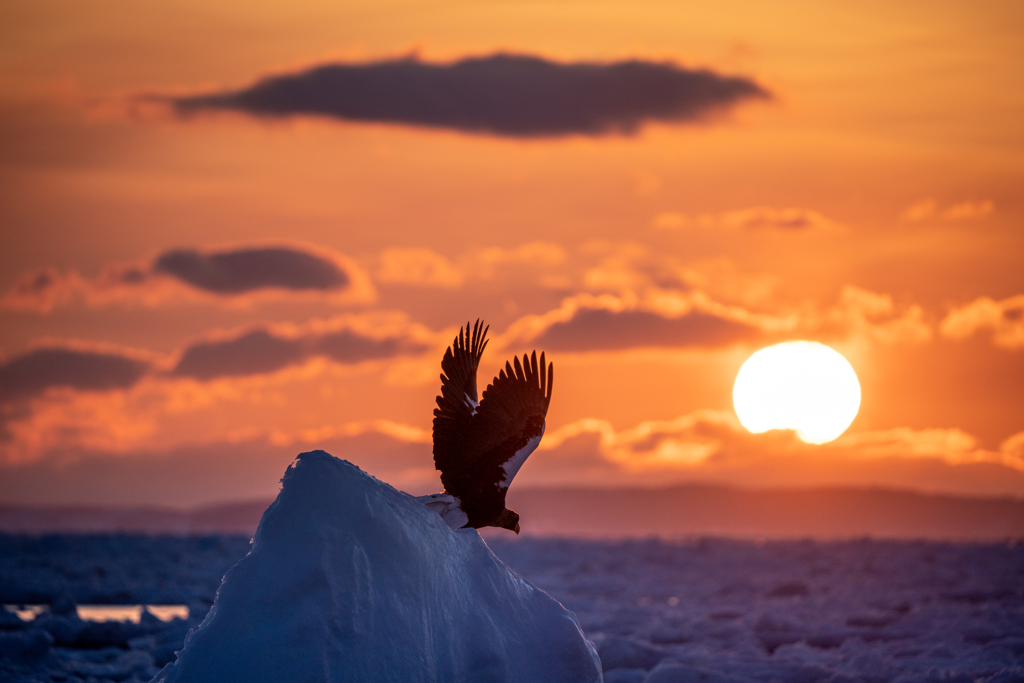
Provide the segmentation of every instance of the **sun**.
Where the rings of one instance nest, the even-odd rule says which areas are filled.
[[[832,348],[816,342],[792,341],[771,346],[755,352],[742,366],[736,378],[733,393],[734,407],[741,424],[752,433],[759,433],[773,429],[794,429],[798,437],[807,443],[822,444],[838,438],[849,426],[857,414],[861,400],[861,390],[857,376],[849,362]]]

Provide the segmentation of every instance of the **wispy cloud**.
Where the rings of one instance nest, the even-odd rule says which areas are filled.
[[[783,232],[794,232],[834,230],[839,227],[837,223],[818,212],[811,209],[798,207],[778,208],[762,206],[717,213],[705,213],[694,215],[673,211],[660,212],[653,219],[653,227],[665,230],[691,229],[720,230],[769,230]]]
[[[136,351],[67,343],[63,346],[49,345],[33,349],[0,362],[0,464],[34,458],[48,446],[58,441],[77,444],[85,440],[83,428],[107,432],[118,429],[106,420],[110,416],[84,415],[74,408],[68,408],[67,402],[79,397],[105,396],[117,402],[113,395],[136,386],[151,368],[150,358]],[[47,403],[47,398],[51,399],[49,412],[58,416],[62,425],[39,424],[36,409],[40,403]]]
[[[550,269],[563,263],[567,257],[565,250],[556,243],[538,241],[524,244],[512,248],[490,247],[471,250],[461,254],[453,260],[432,250],[424,248],[390,248],[383,251],[379,257],[375,278],[378,283],[388,285],[404,285],[455,289],[468,282],[492,279],[502,267],[513,266],[530,269]]]
[[[741,426],[731,411],[699,410],[671,420],[649,421],[618,431],[606,420],[590,418],[573,422],[547,434],[529,470],[524,470],[523,481],[571,481],[597,483],[603,481],[649,483],[662,483],[667,480],[706,479],[724,475],[736,482],[749,478],[748,484],[792,484],[824,483],[831,473],[859,471],[877,479],[861,483],[892,485],[914,468],[913,463],[930,463],[948,466],[1002,466],[1024,471],[1024,432],[1010,437],[996,450],[984,449],[975,437],[959,429],[913,429],[908,427],[851,433],[825,445],[805,444],[788,431],[774,431],[752,435]],[[769,474],[771,482],[755,480],[758,474]],[[908,480],[897,485],[913,485]]]
[[[1000,451],[1003,455],[1004,459],[1007,464],[1020,470],[1024,471],[1024,431],[1021,431],[1004,440],[1000,445]]]
[[[746,100],[771,98],[767,90],[749,78],[724,76],[705,69],[693,70],[671,64],[636,60],[612,63],[560,63],[533,56],[498,54],[446,63],[427,63],[411,58],[356,64],[327,64],[296,73],[267,77],[244,89],[180,97],[172,101],[180,113],[214,109],[235,110],[258,116],[317,115],[352,121],[396,123],[516,137],[619,134],[633,133],[651,121],[679,122],[696,121]]]
[[[711,314],[695,310],[673,317],[666,317],[657,313],[641,310],[624,310],[594,309],[580,308],[567,320],[554,322],[531,340],[534,345],[557,351],[588,351],[651,347],[718,347],[758,337],[758,330],[748,325]]]
[[[181,440],[175,425],[182,420],[208,428],[213,424],[230,434],[248,428],[254,418],[243,411],[229,420],[223,411],[211,423],[201,420],[214,406],[263,405],[265,393],[275,396],[290,390],[298,403],[312,399],[304,395],[313,381],[319,396],[334,389],[340,375],[372,375],[387,384],[392,364],[416,363],[425,350],[441,348],[440,336],[400,314],[375,313],[343,316],[296,325],[261,325],[230,331],[214,332],[191,342],[171,354],[161,355],[138,350],[55,342],[17,354],[0,363],[0,463],[32,460],[53,449],[68,453],[87,448],[120,453],[139,448],[150,448],[161,439],[173,444]]]
[[[762,332],[752,316],[737,308],[713,304],[702,297],[679,292],[661,292],[642,298],[632,295],[580,295],[565,299],[561,307],[539,316],[527,316],[515,322],[503,336],[502,343],[507,346],[529,345],[554,351],[572,352],[615,351],[636,348],[697,348],[720,347],[757,338]]]
[[[966,339],[983,330],[990,330],[992,334],[992,341],[997,346],[1008,349],[1024,349],[1024,294],[997,301],[983,296],[966,305],[952,310],[943,320],[940,325],[940,334],[951,339]]]
[[[233,500],[273,499],[278,490],[281,475],[298,452],[321,448],[352,461],[368,473],[416,495],[436,491],[441,487],[430,453],[429,435],[402,425],[382,420],[341,423],[317,430],[295,433],[264,433],[241,439],[223,439],[205,442],[167,443],[134,447],[131,454],[107,450],[100,444],[85,444],[45,457],[4,467],[0,482],[0,497],[5,501],[113,504],[195,505]]]
[[[413,285],[430,287],[451,288],[460,287],[464,281],[464,275],[461,269],[444,256],[426,248],[390,248],[381,253],[379,260],[380,264],[376,274],[377,281],[383,284]]]
[[[914,344],[928,342],[933,336],[933,328],[926,319],[924,310],[918,305],[912,304],[898,310],[890,295],[873,292],[847,284],[841,291],[839,302],[825,313],[814,325],[818,329],[839,331],[846,335],[863,337],[884,344]]]
[[[999,492],[1020,495],[1024,487],[1024,432],[1010,437],[996,450],[983,450],[972,436],[958,429],[896,429],[855,433],[820,447],[804,443],[787,431],[748,434],[729,411],[698,410],[672,420],[648,421],[620,430],[604,419],[586,418],[549,431],[516,480],[517,490],[540,484],[609,487],[718,481],[750,486],[788,486],[855,485],[926,489],[962,493],[992,492],[992,478],[1001,481]],[[281,473],[297,452],[322,447],[399,488],[418,494],[437,490],[441,486],[431,459],[429,430],[387,420],[357,420],[289,431],[267,428],[239,438],[208,441],[161,442],[130,440],[113,452],[102,439],[87,440],[17,465],[8,464],[0,481],[0,493],[5,500],[196,503],[272,496]],[[206,475],[199,481],[189,474],[199,469]]]
[[[190,296],[237,303],[254,297],[317,296],[341,303],[368,302],[374,300],[375,294],[368,275],[346,256],[308,245],[286,244],[255,244],[209,249],[174,249],[163,252],[150,260],[126,264],[108,264],[94,280],[85,279],[75,272],[62,275],[52,267],[25,274],[0,301],[0,308],[46,312],[79,299],[90,305],[104,305],[118,300],[154,306],[170,299]]]
[[[314,357],[324,357],[339,363],[349,364],[404,355],[420,353],[429,348],[428,344],[407,334],[376,336],[345,326],[328,329],[318,326],[310,328],[286,328],[260,327],[226,336],[218,334],[214,338],[195,342],[182,350],[170,374],[206,381],[222,377],[232,377],[271,373],[303,362]]]
[[[582,294],[564,299],[560,307],[541,315],[525,316],[512,324],[502,337],[502,344],[511,347],[533,346],[566,352],[615,351],[637,348],[722,348],[741,343],[766,344],[795,338],[828,340],[858,338],[882,344],[919,344],[930,340],[933,333],[921,306],[913,305],[898,309],[890,296],[850,286],[843,287],[838,302],[830,307],[759,313],[741,306],[722,303],[695,289],[688,290],[641,286],[638,292],[625,285],[643,282],[646,276],[626,268],[618,282],[622,291],[615,294]]]
[[[953,222],[978,220],[990,216],[995,210],[995,203],[990,200],[968,200],[948,205],[942,206],[933,199],[925,199],[912,204],[903,211],[900,216],[903,221],[913,223],[931,221]]]

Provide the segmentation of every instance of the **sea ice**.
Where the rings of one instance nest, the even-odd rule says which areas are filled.
[[[668,683],[672,681],[740,680],[761,683],[1024,682],[1024,542],[975,543],[857,538],[838,541],[799,539],[759,541],[718,538],[605,540],[516,536],[500,529],[484,533],[489,547],[506,564],[574,612],[604,660],[605,683]],[[0,680],[4,683],[139,683],[176,658],[187,633],[206,617],[224,575],[250,548],[250,538],[75,534],[37,536],[0,534]],[[166,622],[144,612],[139,622],[92,623],[79,618],[78,607],[96,605],[188,604],[188,613]],[[539,522],[531,516],[523,526],[527,534]]]
[[[188,636],[176,662],[167,665],[154,680],[165,683],[242,680],[252,683],[263,681],[442,681],[449,682],[596,683],[601,680],[600,662],[593,645],[585,639],[573,613],[506,567],[488,548],[475,529],[451,531],[439,516],[412,498],[322,451],[301,454],[285,474],[279,496],[263,515],[249,554],[228,571],[205,621]]]

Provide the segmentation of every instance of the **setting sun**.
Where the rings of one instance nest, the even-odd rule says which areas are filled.
[[[742,425],[755,434],[774,429],[793,429],[804,442],[819,444],[834,440],[847,429],[857,414],[861,399],[860,384],[852,367],[844,357],[829,347],[816,342],[796,341],[770,346],[754,353],[742,366],[736,378],[733,394],[735,410]]]

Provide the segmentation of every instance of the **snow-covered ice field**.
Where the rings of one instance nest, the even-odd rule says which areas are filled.
[[[836,542],[800,541],[757,542],[710,538],[673,542],[657,540],[606,541],[504,537],[488,532],[488,545],[512,568],[577,613],[586,636],[597,643],[608,683],[695,681],[1024,681],[1024,543],[982,544],[856,540]],[[181,647],[186,632],[204,618],[224,572],[248,550],[248,538],[225,536],[204,537],[70,536],[0,536],[0,602],[6,605],[53,605],[30,621],[6,609],[0,615],[0,681],[140,681],[150,679]],[[91,622],[78,619],[74,604],[188,605],[189,619],[161,620],[145,611],[138,622]]]
[[[860,540],[842,542],[780,541],[759,543],[710,538],[681,543],[650,541],[597,542],[573,540],[491,541],[491,547],[505,562],[576,612],[586,634],[599,645],[607,683],[644,680],[644,671],[667,657],[691,669],[688,673],[674,663],[661,674],[647,677],[653,683],[677,681],[1024,681],[1024,544],[988,545]],[[723,676],[699,678],[691,670],[695,668]]]

